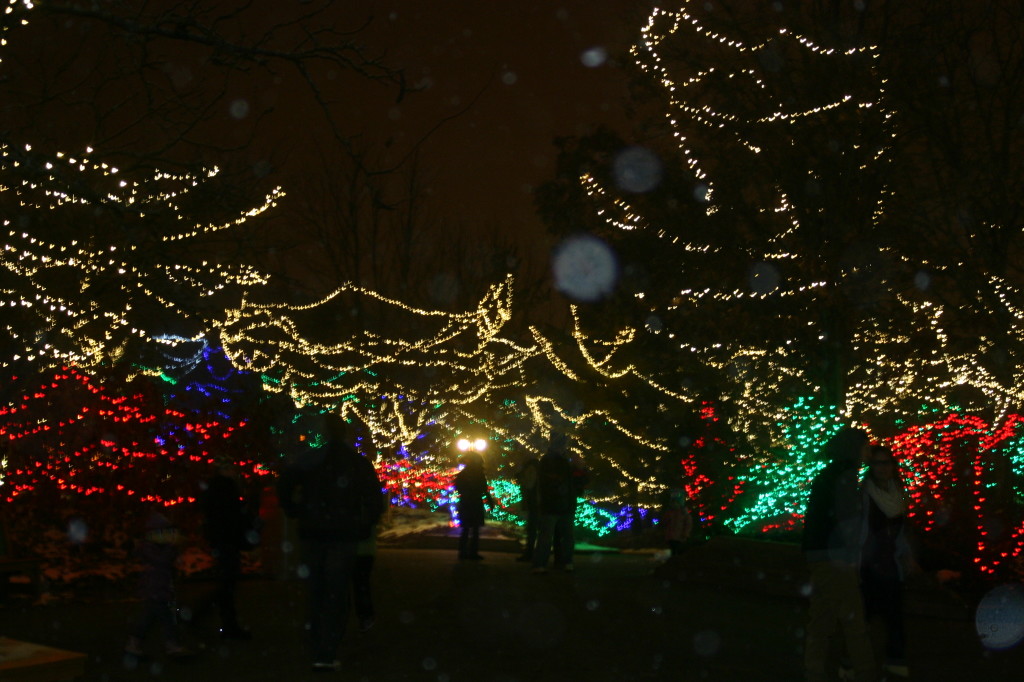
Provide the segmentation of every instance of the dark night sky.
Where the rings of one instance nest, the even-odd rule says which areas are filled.
[[[372,52],[382,52],[386,63],[404,69],[409,84],[420,89],[396,105],[392,91],[364,82],[353,95],[350,112],[356,128],[369,139],[389,144],[390,158],[397,158],[440,121],[466,108],[466,112],[443,124],[426,142],[421,159],[430,194],[436,199],[436,212],[442,219],[471,226],[474,231],[511,230],[524,235],[527,244],[548,248],[530,237],[541,231],[533,210],[531,188],[553,176],[555,164],[554,136],[584,133],[602,123],[622,128],[625,81],[621,70],[609,62],[593,67],[583,64],[583,53],[598,47],[611,55],[622,54],[637,37],[645,15],[643,4],[626,0],[561,0],[557,2],[504,3],[451,1],[389,0],[385,2],[357,3],[347,9],[355,24],[372,14],[373,20],[359,38]]]

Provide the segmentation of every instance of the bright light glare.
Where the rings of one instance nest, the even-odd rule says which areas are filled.
[[[457,446],[459,450],[464,452],[470,449],[471,445],[470,441],[464,438],[457,441]]]
[[[487,442],[483,439],[477,439],[474,443],[474,449],[479,452],[486,450]]]

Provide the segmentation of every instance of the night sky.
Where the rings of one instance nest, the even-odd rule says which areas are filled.
[[[438,130],[427,143],[425,164],[434,172],[432,188],[445,205],[468,220],[485,222],[511,229],[536,224],[531,207],[530,188],[554,175],[554,136],[584,133],[599,124],[622,125],[625,84],[621,70],[608,62],[588,68],[582,61],[597,47],[612,55],[623,52],[639,34],[640,23],[628,24],[640,2],[565,0],[559,2],[519,3],[420,2],[415,0],[361,3],[372,6],[376,17],[365,37],[368,47],[386,46],[386,61],[404,69],[409,83],[424,90],[410,95],[400,106],[388,101],[382,88],[368,88],[379,96],[353,102],[368,129],[404,148],[443,118],[468,105],[470,109]]]
[[[625,77],[613,58],[624,53],[639,34],[645,14],[642,3],[618,0],[517,3],[423,2],[416,0],[389,0],[385,2],[356,3],[347,9],[355,25],[372,15],[368,28],[358,35],[371,54],[382,54],[385,63],[403,70],[412,92],[396,104],[394,89],[366,81],[354,83],[347,114],[361,139],[393,161],[407,154],[413,144],[430,133],[421,154],[421,171],[437,218],[443,223],[460,225],[485,238],[493,232],[514,233],[524,255],[535,265],[546,263],[552,242],[543,235],[540,220],[534,215],[532,188],[554,176],[556,155],[554,137],[583,134],[601,125],[624,129]]]

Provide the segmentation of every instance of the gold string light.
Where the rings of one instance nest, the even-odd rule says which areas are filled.
[[[157,262],[142,268],[131,259],[138,245],[103,244],[99,236],[73,238],[63,243],[13,228],[10,218],[3,220],[8,231],[0,253],[0,267],[20,285],[17,289],[9,287],[0,292],[0,306],[30,312],[29,328],[5,323],[5,331],[23,347],[0,361],[1,366],[23,359],[49,367],[70,363],[88,367],[116,357],[125,336],[151,340],[144,324],[134,321],[133,309],[139,301],[148,300],[185,318],[197,318],[176,301],[158,292],[153,285],[171,283],[199,298],[207,298],[229,286],[248,288],[265,284],[268,278],[250,265],[232,266],[206,261],[196,265]],[[194,175],[156,172],[148,182],[130,182],[116,177],[119,169],[88,160],[91,148],[81,160],[58,152],[42,164],[49,172],[62,163],[67,167],[40,180],[5,186],[0,191],[13,192],[23,210],[52,211],[70,204],[89,206],[111,204],[130,210],[140,221],[159,207],[186,225],[194,223],[179,211],[174,201],[201,184]],[[191,240],[243,224],[248,220],[274,207],[284,193],[277,187],[266,196],[263,203],[226,222],[201,224],[161,237],[167,242]],[[17,154],[7,145],[0,145],[0,171],[16,172],[27,153],[37,162],[43,157],[26,144]],[[78,296],[72,298],[55,292],[47,279],[51,272],[74,272],[79,282]],[[90,286],[99,279],[118,283],[119,305],[108,294],[101,300],[93,298]],[[75,182],[97,191],[97,199],[84,198],[65,191],[64,172],[77,174]],[[114,181],[119,191],[102,191],[101,186]],[[208,180],[218,173],[214,168],[203,176]],[[40,343],[39,339],[43,333],[54,340]],[[198,319],[198,327],[208,327],[206,320]]]

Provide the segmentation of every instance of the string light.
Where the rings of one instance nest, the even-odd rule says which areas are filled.
[[[493,457],[496,519],[521,524],[511,472],[514,458],[540,453],[553,432],[571,432],[570,452],[614,478],[596,497],[580,501],[576,521],[602,536],[652,519],[660,496],[680,482],[704,527],[797,531],[822,445],[842,424],[921,420],[921,404],[937,411],[934,420],[886,437],[907,468],[912,517],[930,532],[941,529],[951,496],[968,491],[977,570],[991,576],[1024,548],[1024,522],[997,537],[991,532],[993,461],[1005,457],[1018,481],[1024,468],[1020,371],[998,374],[981,361],[995,343],[981,337],[977,349],[952,351],[943,306],[903,292],[891,298],[902,316],[860,318],[850,338],[854,356],[840,406],[792,396],[822,392],[809,369],[828,330],[816,320],[768,343],[717,340],[704,346],[670,329],[680,360],[722,377],[729,416],[688,388],[675,388],[629,359],[642,334],[632,327],[618,329],[609,340],[589,335],[574,305],[570,341],[531,325],[525,342],[506,331],[513,316],[513,278],[491,285],[474,310],[452,313],[418,308],[350,283],[306,305],[265,300],[268,277],[250,266],[145,261],[133,239],[65,238],[28,233],[7,219],[0,263],[9,285],[0,290],[0,307],[17,314],[4,327],[15,348],[0,368],[28,365],[53,379],[0,410],[0,436],[13,448],[0,459],[4,498],[9,501],[45,482],[81,495],[110,494],[165,506],[193,501],[166,482],[140,472],[214,462],[209,441],[236,436],[241,426],[225,410],[208,419],[148,403],[141,394],[119,395],[87,373],[105,362],[124,361],[129,341],[142,340],[158,351],[161,366],[137,366],[132,373],[160,377],[169,385],[204,366],[212,377],[185,385],[206,398],[231,400],[226,386],[240,375],[258,377],[263,390],[358,421],[370,431],[360,448],[378,467],[392,504],[452,509],[453,441],[466,424],[481,425],[499,447]],[[893,126],[875,45],[838,49],[780,26],[761,41],[738,40],[698,19],[689,1],[677,12],[654,10],[632,55],[665,93],[666,119],[679,160],[701,184],[700,199],[710,220],[729,214],[728,190],[714,165],[722,143],[760,165],[773,153],[773,140],[790,140],[803,125],[842,116],[884,139]],[[94,149],[74,156],[0,144],[1,190],[25,211],[48,213],[116,208],[129,231],[137,225],[174,224],[161,245],[188,244],[244,224],[276,206],[285,193],[274,188],[261,203],[227,219],[197,220],[184,211],[185,200],[220,170],[132,178],[96,159]],[[625,201],[590,173],[580,175],[581,187],[613,233],[650,232],[688,258],[731,257],[783,266],[801,262],[801,237],[820,209],[773,184],[755,212],[766,232],[759,243],[733,247],[682,237],[643,213],[641,200]],[[687,286],[662,305],[644,291],[634,297],[666,317],[749,304],[810,309],[851,282],[855,267],[828,274],[798,269],[770,290]],[[799,108],[774,92],[756,64],[774,50],[820,60],[822,68],[859,69],[862,77],[855,91],[822,90]],[[366,330],[325,339],[323,320],[344,319],[354,301],[379,306],[402,336],[389,337]],[[662,53],[673,35],[683,31],[721,61],[675,78]],[[852,137],[838,144],[852,166],[867,177],[889,162],[888,147]],[[139,312],[145,301],[193,323],[196,336],[153,331]],[[649,426],[657,415],[697,413],[701,423],[685,445]],[[1021,336],[1020,292],[1000,278],[988,280],[1000,310],[1015,322],[1010,334]],[[710,106],[707,91],[725,87],[751,92],[760,104],[748,111]],[[152,438],[84,438],[75,446],[74,434],[92,419],[126,433],[160,427]],[[881,186],[864,203],[864,225],[880,226],[893,191]],[[183,302],[228,294],[240,302],[209,317],[197,313]],[[632,420],[607,403],[634,404],[642,392],[654,412]],[[54,404],[56,395],[71,391],[82,398],[71,412]],[[53,274],[64,272],[81,284],[78,292],[52,285]],[[111,472],[136,474],[132,482],[88,483]],[[231,371],[209,372],[220,343]],[[911,268],[927,266],[885,249],[882,253]],[[32,4],[9,0],[6,15],[19,15]],[[252,476],[269,473],[263,462],[246,461]],[[808,165],[803,181],[821,181],[821,170]],[[969,414],[994,408],[992,425]],[[94,294],[98,282],[108,283],[117,296]],[[38,461],[25,455],[28,443],[40,443]],[[978,397],[954,406],[966,386]],[[718,433],[718,420],[728,419],[729,440]],[[625,442],[631,457],[607,443]],[[912,343],[928,353],[906,353]],[[538,377],[558,379],[554,389]]]
[[[162,405],[162,398],[137,391],[119,395],[73,367],[62,367],[42,384],[11,405],[0,406],[0,442],[4,443],[5,461],[0,482],[0,494],[7,503],[43,484],[85,496],[108,494],[166,506],[195,502],[196,489],[184,474],[188,467],[209,467],[215,464],[228,442],[246,425],[244,421],[234,422],[204,418]],[[260,462],[242,456],[236,463],[246,476],[269,474]]]

